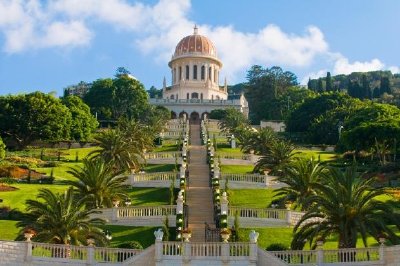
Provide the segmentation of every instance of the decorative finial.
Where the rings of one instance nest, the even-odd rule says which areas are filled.
[[[198,28],[196,24],[195,23],[194,30],[194,35],[197,35],[198,33]]]

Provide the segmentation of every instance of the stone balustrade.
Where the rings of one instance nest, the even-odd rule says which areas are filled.
[[[384,251],[383,247],[370,247],[368,248],[356,248],[346,249],[324,250],[320,248],[316,250],[307,250],[272,251],[270,253],[282,261],[287,265],[364,265],[362,266],[371,265],[386,265],[383,260],[384,256]]]
[[[147,160],[152,159],[173,159],[178,158],[182,156],[182,152],[178,151],[168,151],[166,152],[149,152],[144,154],[144,158]]]
[[[167,216],[168,218],[169,226],[174,227],[176,224],[176,205],[161,205],[157,206],[136,206],[120,207],[97,209],[102,213],[90,215],[93,218],[100,218],[105,219],[108,224],[118,225],[137,226],[163,226],[164,221]]]
[[[179,181],[176,172],[156,172],[152,173],[143,173],[133,174],[129,175],[127,179],[126,184],[133,187],[164,187],[166,188],[171,186],[171,182],[175,181],[174,183],[174,187],[178,188],[179,186]]]

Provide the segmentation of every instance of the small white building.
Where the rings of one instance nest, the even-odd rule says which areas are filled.
[[[195,26],[193,34],[185,37],[177,44],[175,51],[168,65],[171,69],[171,86],[167,86],[165,78],[163,84],[163,99],[150,99],[150,104],[161,105],[171,110],[171,114],[172,118],[183,117],[185,114],[192,122],[196,122],[215,109],[221,109],[233,107],[248,115],[248,105],[246,100],[243,95],[228,99],[227,85],[226,78],[223,86],[220,86],[220,71],[223,65],[217,56],[217,51],[213,43],[206,37],[198,34],[198,28]]]

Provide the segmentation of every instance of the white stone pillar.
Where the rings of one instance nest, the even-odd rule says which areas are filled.
[[[27,262],[31,262],[32,260],[32,243],[30,239],[26,241],[26,254],[25,261]]]
[[[250,265],[256,265],[257,261],[258,247],[257,243],[259,235],[259,233],[254,231],[255,230],[251,230],[249,234],[250,243],[249,250],[249,255]]]
[[[176,213],[179,214],[183,214],[183,204],[184,200],[183,197],[182,192],[179,192],[178,197],[176,203],[177,201],[177,206]]]
[[[228,200],[227,193],[225,192],[223,192],[222,197],[220,201],[221,205],[221,214],[224,215],[228,215],[228,205],[229,201]]]
[[[229,253],[230,255],[229,246],[229,242],[222,242],[221,245],[222,245],[221,250],[221,258],[223,263],[227,263],[229,260]]]
[[[155,245],[155,257],[156,265],[161,264],[157,262],[161,262],[163,253],[163,242],[162,244],[163,234],[164,234],[161,228],[158,229],[158,230],[154,232],[155,238],[156,236]]]
[[[86,265],[94,265],[94,249],[93,245],[89,245],[88,247],[87,254],[87,258]]]
[[[323,241],[317,241],[317,265],[323,265],[323,256],[324,258],[323,249]]]
[[[231,148],[236,148],[236,142],[234,134],[232,134],[231,139]]]
[[[184,263],[188,263],[190,261],[191,255],[191,244],[188,240],[188,242],[184,241],[186,242],[183,242],[183,251],[184,249],[183,259]]]
[[[291,224],[292,222],[291,223],[292,217],[292,212],[290,209],[286,211],[286,221],[289,226],[293,225]]]

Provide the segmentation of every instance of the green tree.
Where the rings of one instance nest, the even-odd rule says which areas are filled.
[[[85,199],[86,205],[89,209],[96,208],[109,208],[113,207],[113,200],[124,200],[129,197],[126,193],[127,186],[125,183],[128,177],[120,175],[122,172],[115,172],[111,164],[107,164],[101,159],[83,159],[83,165],[72,168],[67,172],[77,179],[75,180],[67,180],[63,181],[64,184],[72,186],[77,192],[80,199]]]
[[[307,239],[311,243],[318,237],[326,238],[333,235],[338,237],[338,248],[355,248],[358,236],[361,236],[364,246],[367,246],[367,239],[368,235],[372,236],[378,239],[378,235],[382,233],[386,233],[391,242],[397,244],[399,239],[390,225],[395,225],[400,229],[400,220],[399,214],[395,214],[393,208],[389,203],[379,200],[380,196],[386,195],[385,189],[373,187],[374,179],[368,179],[358,176],[355,167],[352,167],[343,172],[338,169],[330,168],[328,172],[324,174],[323,182],[314,185],[316,193],[307,198],[306,204],[311,206],[304,216],[300,220],[294,228],[294,237],[292,241],[292,249],[302,249]]]
[[[104,220],[97,218],[90,218],[91,215],[99,213],[101,211],[93,210],[89,210],[85,209],[85,200],[76,198],[72,188],[69,188],[65,193],[59,194],[55,194],[48,189],[40,189],[36,200],[30,199],[26,201],[26,208],[27,212],[22,221],[18,222],[17,226],[23,228],[20,233],[22,238],[24,228],[31,228],[37,232],[33,239],[34,241],[41,242],[59,244],[88,245],[86,240],[88,236],[96,240],[96,245],[101,246],[105,245],[107,241],[102,229],[100,227],[106,224]]]
[[[114,118],[118,118],[124,116],[130,119],[139,119],[141,115],[147,111],[149,103],[148,102],[148,97],[143,85],[137,80],[127,75],[122,75],[113,80],[113,84],[115,87],[115,92],[113,100],[113,114]]]
[[[250,112],[249,117],[252,122],[258,124],[263,119],[281,119],[282,110],[276,109],[276,99],[287,91],[291,87],[297,85],[297,77],[292,72],[284,71],[279,67],[265,68],[255,65],[248,71],[247,80],[248,80],[245,91],[245,96],[249,104],[249,110]]]
[[[223,117],[220,121],[220,126],[223,131],[228,132],[235,134],[235,132],[239,129],[248,127],[249,123],[249,122],[246,118],[243,113],[238,110],[234,108],[227,108],[225,117]]]
[[[226,115],[226,110],[224,109],[215,109],[210,112],[209,117],[211,119],[222,120]]]
[[[99,120],[107,120],[114,119],[112,105],[113,107],[113,101],[115,93],[115,89],[113,85],[113,79],[99,79],[94,81],[89,91],[85,95],[83,99],[85,103],[89,106],[92,113],[96,115]]]
[[[318,79],[317,88],[317,92],[322,92],[326,91],[324,89],[323,82],[322,78],[320,78]]]
[[[149,90],[147,91],[149,95],[150,98],[155,98],[157,99],[162,98],[162,92],[161,88],[159,91],[156,87],[152,86],[151,86]]]
[[[268,150],[262,153],[261,156],[257,162],[253,171],[256,172],[265,171],[269,171],[273,174],[281,176],[283,172],[281,171],[290,163],[291,163],[297,153],[295,151],[294,153],[295,147],[291,142],[280,139],[275,140],[269,143],[267,148]]]
[[[326,91],[334,91],[332,82],[331,73],[329,72],[327,72],[326,81]]]
[[[112,129],[101,132],[95,139],[99,145],[99,148],[89,153],[89,156],[93,156],[93,158],[102,158],[107,164],[111,164],[117,172],[124,171],[134,171],[140,169],[140,158],[144,158],[143,149],[143,144],[138,144],[127,139],[125,137],[124,133],[117,129]]]
[[[1,134],[4,139],[9,139],[17,143],[17,148],[21,149],[25,147],[35,140],[54,141],[68,140],[69,138],[71,123],[71,114],[68,108],[62,104],[60,100],[46,94],[39,92],[13,96],[12,95],[0,97],[0,122]]]
[[[265,154],[269,152],[270,147],[271,143],[277,141],[277,137],[274,131],[270,128],[266,127],[266,128],[261,129],[258,131],[254,131],[250,129],[247,129],[248,133],[247,131],[240,140],[240,146],[242,151],[246,153],[251,153],[249,152],[253,150],[254,154]]]
[[[82,100],[82,99],[76,96],[68,96],[62,99],[63,104],[67,106],[70,111],[72,116],[71,131],[70,135],[71,139],[78,141],[86,141],[90,138],[92,133],[95,131],[98,126],[98,123],[95,117],[90,113],[90,108]]]
[[[284,196],[285,200],[294,201],[296,207],[300,207],[301,210],[305,210],[309,207],[306,203],[309,197],[315,194],[314,185],[320,182],[325,168],[312,158],[310,159],[300,158],[296,158],[294,161],[287,165],[282,176],[278,178],[279,181],[288,185],[287,187],[283,187],[277,190],[276,197]]]
[[[382,77],[380,83],[380,93],[381,95],[385,93],[389,94],[393,93],[392,92],[389,79],[388,77]]]
[[[0,160],[4,159],[6,154],[6,146],[3,141],[1,137],[0,138]]]

